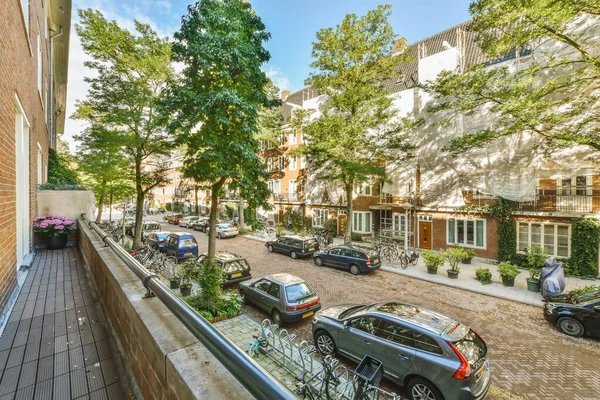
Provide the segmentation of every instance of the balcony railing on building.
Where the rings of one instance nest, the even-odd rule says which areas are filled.
[[[555,186],[538,186],[536,189],[536,196],[534,201],[526,202],[515,202],[514,207],[519,211],[551,212],[574,213],[595,213],[600,212],[600,186],[593,186],[579,186],[565,189]]]
[[[300,203],[306,201],[306,197],[304,194],[297,192],[285,192],[283,193],[273,193],[272,198],[275,203]]]

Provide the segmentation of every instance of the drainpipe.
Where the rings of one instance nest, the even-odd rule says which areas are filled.
[[[50,99],[49,103],[50,125],[50,138],[49,145],[50,143],[50,148],[54,148],[54,117],[54,85],[53,76],[54,72],[53,61],[53,39],[63,35],[63,29],[61,25],[59,28],[59,33],[50,36],[50,78],[49,76],[50,84]],[[50,29],[51,33],[56,30]]]

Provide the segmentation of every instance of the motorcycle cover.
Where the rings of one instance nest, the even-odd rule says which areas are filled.
[[[557,262],[553,257],[549,257],[545,262],[540,275],[540,281],[542,296],[546,299],[552,297],[557,296],[563,292],[566,284],[564,274],[563,264],[561,262]]]

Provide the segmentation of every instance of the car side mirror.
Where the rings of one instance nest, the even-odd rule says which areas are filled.
[[[351,321],[345,321],[343,322],[344,328],[344,329],[348,330],[350,328],[350,324],[349,322]]]

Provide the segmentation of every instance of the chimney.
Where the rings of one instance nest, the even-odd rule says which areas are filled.
[[[281,92],[281,99],[282,101],[286,101],[287,97],[290,95],[290,91],[286,89]]]
[[[407,39],[404,37],[397,39],[394,42],[394,48],[393,52],[394,56],[396,54],[402,53],[406,48],[407,43]]]

